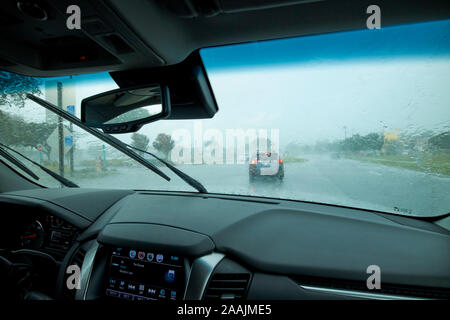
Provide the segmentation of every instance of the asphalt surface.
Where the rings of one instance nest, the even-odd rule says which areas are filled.
[[[450,177],[444,177],[406,169],[345,159],[333,159],[328,156],[309,156],[307,162],[301,163],[285,163],[285,177],[282,183],[274,179],[265,179],[260,181],[250,182],[248,176],[248,165],[181,165],[177,167],[201,182],[210,192],[219,193],[228,193],[292,199],[349,206],[419,216],[430,216],[450,212]],[[145,168],[117,168],[115,173],[105,177],[92,179],[84,179],[76,181],[83,187],[92,187],[175,190],[192,191],[191,187],[165,169],[163,170],[173,178],[169,183]]]

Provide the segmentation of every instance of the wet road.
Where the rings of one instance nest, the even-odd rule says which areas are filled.
[[[182,165],[177,167],[200,181],[210,192],[221,193],[230,193],[294,199],[335,204],[415,215],[426,216],[446,213],[450,211],[450,177],[442,177],[427,174],[422,172],[345,159],[332,159],[327,156],[311,156],[306,163],[285,163],[285,180],[281,183],[271,179],[249,183],[247,165]],[[78,180],[81,186],[117,188],[184,190],[193,190],[177,177],[170,182],[166,182],[145,168],[119,168],[117,173],[102,178]],[[169,176],[174,177],[169,171],[164,170]]]

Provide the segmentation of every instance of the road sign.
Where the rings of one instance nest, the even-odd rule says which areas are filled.
[[[50,147],[50,158],[55,159],[59,158],[58,157],[59,145],[59,141],[58,128],[56,128],[49,136],[47,139],[47,142]],[[65,153],[66,153],[70,150],[73,145],[74,140],[73,138],[73,134],[70,130],[65,127],[63,128],[64,152]],[[71,137],[71,139],[67,139],[68,144],[69,143],[71,142],[71,146],[66,143],[66,138],[69,138],[67,137]]]
[[[40,153],[42,150],[42,146],[40,145],[38,145],[37,148]]]
[[[67,105],[66,107],[66,111],[71,114],[74,115],[75,115],[75,106],[73,105]]]
[[[65,146],[70,148],[71,146],[72,148],[73,142],[73,136],[65,136],[64,138]]]

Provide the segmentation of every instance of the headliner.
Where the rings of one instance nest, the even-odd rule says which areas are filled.
[[[360,29],[366,28],[366,8],[373,3],[365,0],[244,0],[216,0],[208,2],[193,0],[167,0],[163,1],[149,0],[107,0],[103,1],[73,0],[34,0],[49,13],[47,21],[39,21],[25,15],[17,9],[16,1],[3,1],[0,16],[0,32],[2,39],[0,46],[0,69],[33,76],[52,76],[99,72],[110,72],[175,65],[183,61],[192,53],[201,48],[229,44]],[[450,3],[446,1],[379,0],[376,4],[381,7],[382,26],[445,19],[450,18]],[[81,30],[67,30],[65,9],[71,4],[77,4],[81,9]]]

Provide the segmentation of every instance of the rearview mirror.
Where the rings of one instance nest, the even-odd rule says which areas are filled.
[[[147,85],[143,87],[125,88],[118,89],[106,92],[83,99],[81,105],[81,120],[86,126],[98,128],[102,129],[105,133],[123,133],[134,132],[138,130],[145,124],[166,118],[170,115],[170,99],[168,87],[157,84],[152,85]]]

